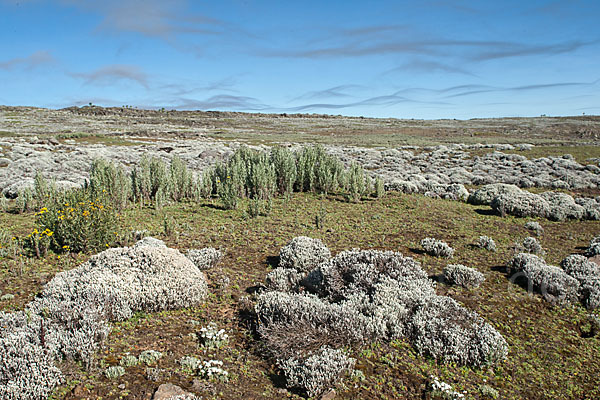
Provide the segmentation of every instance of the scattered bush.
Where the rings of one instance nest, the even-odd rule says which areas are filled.
[[[527,237],[520,243],[516,242],[515,247],[517,253],[529,253],[544,256],[545,252],[537,239],[533,237]]]
[[[195,357],[185,356],[179,362],[183,372],[201,377],[206,379],[224,382],[228,381],[228,372],[221,368],[223,364],[221,361],[215,360],[202,361]]]
[[[448,283],[453,284],[467,288],[475,288],[479,287],[481,283],[485,280],[485,276],[480,272],[475,269],[467,267],[461,264],[449,264],[443,271],[445,279]]]
[[[540,236],[543,234],[544,230],[543,228],[538,222],[534,221],[530,221],[526,223],[524,227],[529,230],[534,232],[536,236]]]
[[[455,391],[450,384],[440,381],[436,376],[430,376],[431,382],[431,396],[434,398],[440,398],[450,400],[457,400],[464,399],[464,394],[459,392]]]
[[[494,252],[496,251],[496,245],[493,239],[487,236],[483,235],[478,238],[478,239],[476,246],[483,249]]]
[[[156,363],[163,356],[162,352],[157,351],[153,350],[146,350],[141,352],[138,358],[139,362],[148,365]]]
[[[134,366],[138,364],[140,362],[139,361],[136,356],[130,355],[124,355],[126,356],[122,357],[119,363],[121,366],[126,367]]]
[[[479,389],[481,394],[484,398],[493,399],[495,399],[494,400],[499,398],[499,394],[498,390],[487,384],[482,384]]]
[[[303,359],[291,358],[280,362],[279,365],[286,377],[288,387],[302,389],[310,398],[324,393],[328,389],[334,386],[337,381],[345,374],[351,371],[354,366],[355,360],[346,356],[342,351],[324,346],[316,352]]]
[[[446,243],[446,242],[432,238],[427,238],[421,239],[420,243],[426,253],[432,256],[446,258],[452,258],[454,251],[455,250]]]
[[[112,366],[107,368],[104,372],[105,376],[110,380],[118,378],[124,375],[125,373],[125,369],[121,366]]]
[[[534,291],[542,294],[548,301],[555,302],[573,302],[578,300],[580,286],[578,281],[560,268],[555,266],[547,265],[544,260],[534,254],[520,253],[508,262],[507,269],[513,282],[522,277],[526,278],[528,291]]]
[[[187,258],[191,260],[196,267],[201,270],[206,270],[211,269],[217,266],[223,257],[223,253],[221,251],[211,247],[200,249],[194,249],[190,250],[185,254]]]
[[[593,238],[590,242],[589,246],[586,250],[585,254],[589,257],[593,257],[599,255],[600,255],[600,236],[598,236]]]
[[[564,271],[578,281],[580,285],[580,298],[586,308],[593,309],[600,307],[600,268],[596,263],[589,261],[586,257],[579,255],[570,255],[563,260],[560,264]]]
[[[313,269],[321,263],[329,259],[331,256],[329,249],[318,239],[314,239],[303,236],[293,238],[286,246],[280,249],[279,260],[279,266],[283,268],[292,268],[305,273]]]

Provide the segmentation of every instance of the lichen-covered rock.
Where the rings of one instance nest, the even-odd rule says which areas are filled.
[[[550,207],[547,215],[548,219],[556,221],[563,221],[567,219],[584,219],[586,211],[584,207],[576,203],[572,196],[565,193],[557,192],[544,192],[539,195],[548,202]]]
[[[534,232],[535,235],[538,236],[542,235],[544,231],[543,227],[537,222],[535,221],[529,221],[524,225],[525,229],[527,229]]]
[[[597,236],[592,239],[585,253],[587,257],[593,257],[599,255],[600,255],[600,236]]]
[[[286,246],[280,249],[280,257],[279,266],[283,268],[292,268],[304,273],[308,272],[331,257],[331,252],[319,239],[315,239],[303,236],[293,238]]]
[[[39,323],[39,318],[34,318],[34,323],[22,312],[10,313],[0,312],[0,399],[12,400],[47,399],[54,387],[62,381],[62,373],[54,364],[52,356],[44,347],[40,341],[41,336],[36,328]]]
[[[358,343],[406,338],[416,344],[419,340],[420,351],[437,358],[478,365],[491,364],[505,356],[507,349],[506,342],[495,330],[474,313],[469,312],[458,305],[445,307],[449,313],[442,312],[437,318],[441,321],[431,340],[421,337],[428,329],[419,317],[415,317],[416,310],[428,310],[426,304],[442,304],[435,292],[435,284],[415,260],[396,252],[368,250],[352,250],[343,252],[321,264],[307,275],[296,287],[287,291],[288,285],[284,282],[285,291],[272,290],[261,293],[258,297],[255,310],[260,322],[258,330],[265,346],[278,361],[280,365],[287,360],[293,365],[324,346],[334,349]],[[460,337],[454,346],[445,347],[446,341]],[[456,324],[450,322],[455,315],[462,315]],[[435,348],[445,348],[441,354]],[[445,330],[441,330],[442,323],[446,325]],[[314,294],[306,294],[307,289]]]

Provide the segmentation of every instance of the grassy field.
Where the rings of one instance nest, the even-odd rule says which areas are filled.
[[[204,305],[188,309],[152,314],[138,314],[130,320],[116,324],[97,357],[96,365],[88,371],[75,362],[65,361],[62,366],[68,380],[54,391],[53,399],[107,398],[149,399],[159,384],[168,381],[208,398],[258,398],[275,399],[300,397],[285,389],[285,380],[267,358],[252,330],[253,322],[247,311],[247,300],[275,264],[279,249],[295,236],[304,235],[322,239],[334,254],[350,248],[395,250],[414,257],[432,277],[438,276],[448,261],[422,254],[418,241],[428,236],[444,240],[457,250],[451,262],[474,267],[485,275],[486,281],[477,289],[470,290],[438,284],[438,294],[448,295],[481,315],[505,337],[510,347],[508,359],[494,368],[481,369],[442,364],[417,354],[408,342],[372,343],[350,350],[364,376],[345,379],[337,391],[336,399],[368,398],[413,399],[431,398],[429,383],[432,374],[473,399],[483,398],[481,391],[483,384],[495,388],[503,399],[600,399],[600,337],[587,337],[587,311],[580,306],[555,306],[509,281],[503,265],[511,258],[513,243],[531,234],[523,226],[529,219],[496,216],[488,207],[434,199],[419,195],[388,194],[382,199],[366,199],[358,203],[346,203],[341,197],[296,193],[288,199],[275,198],[271,215],[249,218],[243,210],[223,210],[211,201],[170,205],[159,211],[151,208],[129,209],[121,215],[122,238],[132,230],[148,230],[150,234],[181,250],[210,246],[222,249],[226,253],[220,267],[208,271],[210,294]],[[0,311],[20,310],[56,272],[75,267],[90,256],[81,254],[58,256],[52,253],[41,259],[15,256],[11,243],[13,236],[23,237],[34,228],[34,214],[0,213],[3,235],[0,277],[0,292],[16,296],[0,302]],[[599,222],[581,221],[555,222],[539,220],[546,232],[539,238],[549,263],[555,264],[571,253],[582,253],[591,238],[599,233]],[[158,383],[145,378],[145,366],[128,367],[124,376],[110,381],[102,372],[128,354],[136,355],[149,348],[165,353],[155,366],[164,370]],[[222,360],[231,377],[227,383],[212,383],[194,378],[182,372],[177,362],[183,355]],[[227,330],[231,340],[222,349],[204,353],[192,334],[210,322]],[[490,252],[472,246],[481,234],[496,240],[498,252]],[[325,219],[320,229],[315,224],[317,215]]]

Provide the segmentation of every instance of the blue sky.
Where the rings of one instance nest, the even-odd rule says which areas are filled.
[[[146,108],[221,110],[286,113],[296,112],[426,119],[519,116],[600,114],[600,0],[544,1],[431,0],[409,1],[300,1],[70,0],[0,0],[0,104],[57,108],[91,103],[106,106],[128,105]]]

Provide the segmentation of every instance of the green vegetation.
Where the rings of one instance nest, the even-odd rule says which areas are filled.
[[[500,266],[510,259],[514,240],[530,236],[522,218],[502,217],[477,212],[481,207],[458,202],[431,199],[423,196],[390,194],[378,200],[349,203],[339,194],[323,196],[310,193],[296,193],[289,197],[274,197],[272,211],[268,216],[248,220],[243,198],[238,209],[228,210],[212,207],[216,199],[166,204],[160,211],[150,207],[129,207],[123,210],[119,233],[145,229],[171,246],[182,249],[215,246],[226,250],[223,269],[207,270],[212,294],[205,305],[195,308],[146,315],[116,324],[103,350],[96,355],[100,368],[89,371],[65,361],[73,373],[71,380],[55,390],[55,398],[65,398],[76,387],[91,398],[117,399],[121,394],[113,385],[138,380],[139,384],[128,389],[133,397],[141,397],[155,389],[157,383],[146,379],[143,368],[128,367],[124,376],[112,382],[103,377],[103,371],[130,353],[137,356],[145,349],[154,349],[165,353],[156,368],[167,371],[172,382],[192,391],[189,377],[182,372],[178,360],[191,354],[204,359],[194,334],[200,329],[189,321],[214,322],[231,333],[228,344],[219,349],[218,358],[230,375],[229,383],[215,383],[221,398],[247,398],[252,397],[281,398],[276,370],[247,348],[257,345],[243,319],[246,289],[262,281],[271,268],[267,263],[293,236],[304,235],[322,239],[334,253],[354,247],[396,250],[419,260],[430,275],[440,274],[448,261],[419,253],[418,243],[427,234],[442,239],[456,249],[453,262],[472,266],[487,277],[479,289],[471,290],[438,284],[438,293],[448,295],[480,314],[506,337],[510,347],[508,359],[494,369],[480,369],[440,364],[418,355],[406,341],[369,345],[351,354],[365,378],[337,389],[338,398],[421,398],[428,390],[429,375],[433,375],[476,398],[484,384],[496,389],[502,399],[523,399],[529,393],[543,393],[544,398],[554,399],[600,397],[594,377],[599,376],[600,338],[583,336],[579,328],[589,324],[586,311],[581,306],[557,307],[509,282]],[[20,214],[0,213],[0,223],[6,227],[0,271],[0,290],[16,297],[0,303],[2,310],[19,309],[39,291],[46,277],[82,263],[89,255],[73,253],[59,258],[51,251],[40,259],[15,256],[11,246],[12,236],[23,237],[37,224],[35,212]],[[541,219],[545,231],[539,241],[548,252],[546,262],[556,264],[568,254],[579,252],[597,232],[597,222],[583,221],[552,222]],[[471,246],[481,234],[493,237],[498,247],[495,253]],[[216,284],[224,275],[232,279],[227,289],[217,291]],[[315,227],[315,217],[327,213],[326,230]],[[168,236],[162,227],[165,216],[175,221]]]

